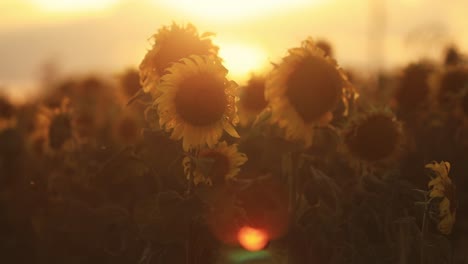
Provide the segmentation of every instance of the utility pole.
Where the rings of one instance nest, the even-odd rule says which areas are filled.
[[[387,18],[386,0],[369,0],[369,21],[368,50],[369,62],[371,69],[376,71],[378,73],[382,71],[385,67],[385,42],[386,38]]]

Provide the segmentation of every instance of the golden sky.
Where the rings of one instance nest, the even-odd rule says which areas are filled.
[[[215,41],[220,47],[220,53],[234,78],[242,81],[250,70],[264,67],[270,61],[277,61],[286,53],[287,49],[297,45],[308,36],[326,39],[333,44],[338,62],[344,66],[372,70],[379,61],[370,48],[369,32],[379,32],[383,38],[383,62],[385,67],[395,67],[424,56],[439,59],[441,55],[441,48],[448,43],[455,42],[463,51],[468,49],[468,20],[463,10],[468,10],[468,0],[296,0],[136,0],[0,0],[0,86],[14,86],[37,79],[40,74],[40,67],[46,63],[58,64],[62,73],[102,71],[108,73],[122,70],[127,67],[138,65],[149,46],[148,38],[161,26],[169,24],[173,21],[180,23],[193,23],[201,32],[208,31],[217,33]],[[378,8],[378,2],[385,8]]]

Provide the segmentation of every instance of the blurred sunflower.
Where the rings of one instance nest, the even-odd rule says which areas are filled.
[[[432,71],[431,65],[424,63],[415,63],[409,65],[404,69],[401,78],[400,76],[399,84],[396,91],[395,98],[398,107],[402,113],[412,112],[416,110],[428,100],[430,92],[429,77]]]
[[[362,115],[356,116],[348,125],[343,132],[343,137],[346,149],[349,154],[350,158],[356,162],[372,166],[378,163],[387,163],[393,161],[400,154],[402,145],[403,137],[402,127],[391,112],[380,110],[370,112]]]
[[[302,43],[302,47],[290,49],[289,53],[273,71],[266,82],[265,93],[266,98],[272,110],[272,121],[279,124],[279,126],[286,129],[286,137],[291,140],[300,139],[304,140],[307,146],[311,145],[315,126],[326,126],[333,118],[333,111],[343,97],[344,90],[352,90],[352,86],[348,81],[343,71],[339,68],[334,60],[326,56],[322,50],[316,46],[312,40],[308,39]]]
[[[209,185],[217,184],[222,184],[227,180],[233,179],[239,172],[241,167],[247,160],[247,156],[244,154],[239,152],[237,144],[229,145],[224,141],[219,143],[214,148],[205,148],[201,149],[196,158],[185,157],[183,161],[184,172],[187,176],[193,167],[193,180],[195,184],[205,183]]]
[[[468,86],[468,67],[464,66],[455,66],[449,67],[438,77],[438,97],[439,103],[445,106],[451,106],[453,102],[456,98],[460,97],[465,90]]]
[[[52,154],[62,150],[70,150],[73,145],[74,134],[73,127],[72,117],[68,99],[63,99],[60,107],[52,109],[47,107],[41,107],[37,113],[36,117],[35,126],[36,127],[34,131],[30,136],[29,140],[33,149],[37,154]]]
[[[255,120],[258,115],[265,109],[268,103],[265,98],[264,91],[265,93],[265,84],[266,80],[264,76],[253,75],[245,86],[240,87],[240,93],[238,104],[237,103],[240,123],[242,126],[246,126]]]
[[[463,61],[463,57],[460,53],[457,47],[453,45],[446,47],[444,57],[444,62],[445,66],[449,66],[458,65],[462,63]]]
[[[127,145],[136,143],[140,137],[141,134],[140,131],[144,124],[144,120],[143,117],[138,116],[131,112],[124,112],[117,116],[113,123],[113,127],[112,131],[114,139],[118,142]]]
[[[200,36],[195,26],[189,24],[181,26],[174,23],[170,26],[165,26],[159,29],[157,33],[153,36],[154,42],[152,49],[147,52],[139,67],[140,71],[140,82],[145,93],[150,93],[155,99],[159,93],[157,86],[161,77],[165,74],[167,69],[174,63],[184,58],[194,55],[217,55],[218,47],[213,44],[210,38],[214,33],[203,33]]]
[[[171,139],[178,140],[183,139],[183,149],[186,151],[206,145],[213,147],[220,139],[224,130],[233,137],[240,137],[233,126],[239,122],[236,111],[236,99],[235,95],[237,86],[235,82],[226,80],[227,70],[223,67],[218,59],[213,57],[195,55],[184,59],[170,67],[167,74],[162,78],[158,89],[162,94],[154,101],[158,108],[160,126],[168,130],[172,130]]]
[[[129,69],[128,69],[118,76],[118,80],[120,85],[120,92],[122,96],[123,96],[125,101],[127,101],[133,96],[141,89],[140,84],[140,82],[139,71],[135,69],[131,68]]]
[[[443,161],[439,163],[435,162],[427,164],[424,168],[430,169],[435,175],[428,184],[429,190],[430,188],[429,195],[430,198],[441,198],[438,209],[439,210],[438,215],[439,219],[438,228],[440,232],[447,235],[451,233],[456,217],[456,210],[457,208],[455,194],[456,196],[456,190],[455,186],[452,181],[448,175],[450,171],[450,163]]]

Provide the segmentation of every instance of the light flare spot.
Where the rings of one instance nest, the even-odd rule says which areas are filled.
[[[268,236],[266,232],[262,230],[246,226],[247,227],[242,227],[239,231],[238,236],[238,240],[242,247],[250,251],[258,251],[264,249],[268,242]]]

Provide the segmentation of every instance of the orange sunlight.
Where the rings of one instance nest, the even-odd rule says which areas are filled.
[[[159,3],[161,1],[165,5],[186,13],[186,14],[195,15],[204,19],[208,19],[220,21],[230,21],[261,16],[269,13],[272,11],[276,11],[296,8],[318,4],[326,0],[238,0],[234,1],[230,0],[199,0],[195,1],[189,0],[152,0]]]
[[[44,11],[51,12],[70,12],[89,11],[93,11],[102,10],[110,7],[118,2],[118,0],[29,0],[34,4]]]
[[[264,71],[268,64],[268,54],[262,47],[249,44],[245,43],[228,42],[224,43],[219,43],[220,48],[219,53],[224,62],[224,66],[229,70],[229,76],[235,80],[240,82],[246,81],[250,73],[256,72],[256,73]]]

